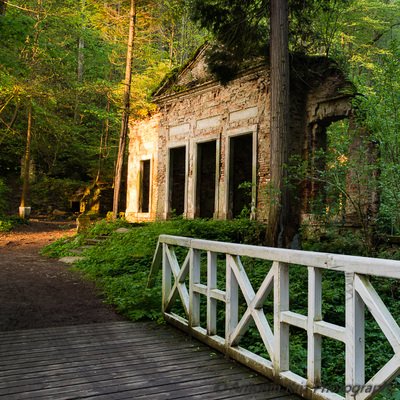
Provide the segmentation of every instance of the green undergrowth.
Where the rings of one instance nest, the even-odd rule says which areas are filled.
[[[0,214],[0,232],[7,232],[12,230],[12,229],[15,225],[14,221],[9,218],[5,216],[1,216]]]
[[[175,220],[145,224],[127,224],[122,221],[115,223],[104,221],[99,222],[85,235],[79,235],[69,239],[63,239],[45,248],[43,253],[55,257],[68,254],[70,250],[83,244],[85,239],[107,235],[108,239],[84,252],[85,259],[76,264],[76,268],[95,281],[102,288],[107,302],[114,305],[118,311],[132,320],[151,319],[161,321],[161,273],[157,278],[153,288],[146,288],[151,264],[159,235],[164,234],[259,245],[263,243],[265,226],[245,220],[225,221],[190,220]],[[325,321],[341,326],[345,326],[345,283],[343,274],[333,271],[322,271],[322,313]],[[345,356],[345,347],[343,343],[326,338],[322,339],[322,385],[328,389],[337,390],[344,388]],[[366,315],[366,378],[370,378],[389,360],[393,353],[390,345],[384,337],[378,325],[367,310]],[[290,265],[290,310],[307,317],[308,289],[307,267]],[[307,375],[307,336],[303,330],[290,327],[290,370],[304,377]],[[400,322],[400,309],[397,302],[400,297],[400,286],[397,280],[371,278],[371,282],[397,322]],[[256,292],[261,285],[271,266],[272,262],[243,257],[241,259],[251,284]],[[241,346],[262,356],[268,358],[268,353],[255,325],[251,324],[247,332],[240,341]],[[329,245],[328,241],[310,244],[314,251],[324,251],[342,253],[350,249],[350,237],[341,237]],[[225,255],[219,255],[217,259],[217,287],[225,291]],[[217,301],[217,330],[219,335],[225,336],[225,312],[223,303]],[[273,328],[273,290],[263,303],[264,314]],[[201,274],[200,283],[207,284],[207,252],[200,252]],[[399,382],[395,382],[384,394],[379,395],[379,399],[397,399]],[[206,305],[205,296],[200,296],[200,318],[201,326],[206,327]],[[239,318],[246,312],[247,304],[239,289]],[[187,254],[187,249],[175,248],[177,259],[181,265]],[[183,308],[178,298],[172,311],[185,317]],[[126,227],[130,230],[126,233],[116,233],[118,227]]]
[[[8,232],[13,230],[13,228],[19,225],[23,224],[27,224],[28,222],[21,219],[21,218],[14,216],[9,216],[1,215],[0,213],[0,232]]]
[[[259,223],[245,220],[224,221],[202,220],[189,220],[175,219],[177,220],[150,223],[146,224],[128,224],[124,221],[110,222],[103,220],[96,224],[85,234],[81,234],[74,237],[61,239],[46,247],[42,250],[42,254],[56,258],[73,254],[69,251],[85,244],[85,239],[108,235],[108,238],[99,244],[88,249],[84,253],[84,259],[75,264],[76,268],[84,273],[88,278],[93,279],[102,290],[107,302],[115,306],[118,312],[132,320],[151,319],[160,319],[161,297],[161,276],[159,275],[154,287],[150,289],[146,288],[151,264],[159,235],[166,234],[240,243],[252,243],[261,244],[263,240],[265,227]],[[130,229],[125,233],[117,233],[116,229],[123,227]]]

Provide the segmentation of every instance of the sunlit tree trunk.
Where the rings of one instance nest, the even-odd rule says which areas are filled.
[[[28,107],[28,119],[27,130],[26,143],[25,154],[23,164],[23,185],[20,206],[20,217],[25,219],[25,211],[22,209],[29,206],[28,194],[29,192],[30,167],[30,154],[31,144],[32,128],[31,130],[32,124],[32,104],[30,100]]]
[[[33,101],[31,95],[27,99],[27,103],[28,117],[27,126],[26,145],[23,166],[23,177],[22,175],[23,183],[20,205],[20,218],[26,218],[27,216],[25,208],[29,206],[29,188],[30,174],[31,152],[32,126],[32,103]],[[44,17],[41,15],[43,0],[37,0],[37,11],[35,17],[36,22],[34,26],[33,43],[30,51],[29,60],[33,68],[36,65],[39,48],[40,25]]]
[[[287,245],[286,230],[288,221],[288,192],[285,183],[285,165],[287,162],[288,153],[289,115],[289,73],[288,28],[288,4],[287,0],[271,0],[271,40],[270,44],[271,82],[271,96],[270,147],[270,165],[271,193],[273,193],[273,198],[270,205],[267,233],[267,240],[269,245],[281,247]]]
[[[79,85],[83,82],[84,70],[84,53],[85,43],[83,35],[81,33],[78,39],[78,45],[77,68],[77,79]],[[79,92],[76,95],[75,104],[74,117],[74,121],[77,125],[79,122]],[[81,0],[81,16],[83,22],[83,16],[85,7],[85,0]],[[84,21],[81,26],[82,32],[85,27]]]
[[[130,102],[131,82],[133,58],[133,50],[135,37],[136,19],[136,0],[131,0],[130,13],[130,21],[128,43],[126,62],[126,66],[124,86],[123,109],[118,153],[115,170],[114,183],[113,210],[113,218],[116,219],[118,215],[121,186],[122,171],[123,167],[128,129],[130,110]]]
[[[110,96],[111,95],[107,94],[107,98],[106,109],[107,115],[106,119],[103,124],[102,134],[100,138],[98,166],[95,182],[99,182],[102,174],[104,162],[108,155],[108,142],[110,130],[110,122],[108,114],[110,113],[111,107],[111,101]],[[111,81],[112,72],[110,69],[109,80]]]

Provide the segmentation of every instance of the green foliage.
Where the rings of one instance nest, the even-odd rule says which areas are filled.
[[[311,157],[307,160],[303,160],[298,156],[291,158],[288,167],[288,180],[287,185],[294,188],[300,187],[307,181],[309,194],[307,209],[310,220],[304,223],[303,230],[303,238],[318,233],[324,237],[328,235],[330,244],[333,236],[338,235],[338,242],[345,238],[340,230],[347,224],[358,228],[357,238],[356,243],[363,242],[364,250],[359,248],[353,249],[349,246],[349,255],[354,251],[366,253],[373,251],[378,215],[378,204],[376,200],[379,190],[378,167],[376,163],[378,159],[378,151],[372,136],[363,126],[359,126],[353,123],[350,127],[349,121],[342,120],[331,124],[326,130],[326,141],[321,139],[321,147],[315,150]],[[323,137],[325,129],[318,133]]]
[[[309,251],[318,251],[348,255],[371,256],[369,249],[365,246],[364,239],[361,232],[356,230],[352,231],[348,228],[347,228],[332,224],[330,227],[321,222],[320,226],[314,226],[314,232],[304,235],[306,239],[302,242],[302,249]],[[303,229],[310,229],[306,226],[303,226]]]
[[[62,179],[43,176],[41,179],[31,185],[31,204],[34,209],[37,210],[47,211],[49,207],[63,210],[67,210],[71,207],[69,202],[71,197],[79,188],[83,186],[83,182],[71,180],[72,179]]]
[[[211,240],[230,241],[242,243],[261,243],[263,238],[264,226],[256,222],[242,220],[232,221],[184,220],[169,221],[146,224],[128,225],[125,221],[110,222],[103,220],[98,223],[89,231],[85,237],[94,237],[102,235],[109,235],[108,239],[97,246],[85,251],[85,259],[78,263],[77,267],[101,286],[109,303],[114,304],[121,313],[133,319],[151,318],[156,319],[160,317],[161,293],[160,280],[154,289],[146,289],[147,281],[152,260],[159,234],[168,234],[202,238]],[[42,254],[52,257],[59,257],[71,254],[69,250],[81,246],[85,239],[81,234],[71,239],[62,239],[44,248]],[[130,227],[130,233],[118,233],[114,231],[120,227]]]
[[[379,144],[380,156],[377,167],[380,171],[380,190],[381,194],[380,225],[385,232],[395,234],[400,233],[400,211],[398,206],[400,189],[400,143],[398,133],[400,129],[400,80],[398,72],[400,68],[400,41],[391,41],[389,46],[384,53],[379,56],[373,70],[366,75],[360,77],[360,86],[366,91],[366,96],[359,99],[358,106],[374,141]]]
[[[8,209],[8,204],[7,197],[9,190],[8,188],[2,179],[0,177],[0,215],[5,213],[4,212]]]
[[[55,258],[60,258],[66,256],[72,255],[71,250],[83,245],[84,241],[83,235],[77,235],[72,238],[64,238],[60,239],[41,249],[40,253],[48,257]]]
[[[0,232],[7,232],[11,230],[15,226],[18,221],[17,219],[6,216],[5,214],[8,210],[9,206],[8,198],[9,190],[7,186],[4,181],[0,178]]]
[[[7,232],[11,231],[17,226],[23,224],[27,224],[28,222],[18,217],[14,216],[9,216],[1,215],[0,213],[0,232]]]
[[[213,0],[192,0],[193,6],[192,18],[213,35],[213,45],[208,55],[211,70],[222,83],[226,83],[234,77],[246,61],[255,57],[269,58],[269,12],[270,2],[266,0],[226,0],[217,2]],[[290,24],[290,51],[312,54],[321,54],[326,47],[330,44],[332,35],[336,32],[336,25],[337,13],[345,9],[351,1],[347,0],[326,0],[322,1],[308,0],[289,0]]]
[[[20,161],[24,153],[28,104],[32,103],[33,115],[31,157],[39,176],[45,175],[53,178],[92,181],[99,175],[102,181],[111,182],[120,128],[121,108],[127,37],[129,4],[110,2],[58,0],[49,0],[45,2],[15,0],[0,19],[0,142],[2,150],[0,154],[0,176],[16,179],[20,173]],[[174,64],[185,60],[198,45],[202,37],[187,16],[189,7],[182,1],[149,1],[138,3],[138,10],[131,98],[131,115],[136,117],[147,116],[155,107],[149,101],[149,95]],[[77,72],[78,62],[83,66],[83,74],[79,77]],[[170,10],[168,16],[161,11]],[[82,46],[78,51],[78,41]]]

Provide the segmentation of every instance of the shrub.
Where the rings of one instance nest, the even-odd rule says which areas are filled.
[[[69,179],[63,179],[47,177],[43,177],[38,181],[32,184],[30,191],[32,209],[38,210],[47,211],[49,206],[50,207],[62,210],[66,210],[70,208],[69,198],[84,184],[82,182]]]
[[[9,190],[8,188],[2,179],[0,177],[0,215],[4,214],[6,211],[8,207],[7,194],[8,196]]]

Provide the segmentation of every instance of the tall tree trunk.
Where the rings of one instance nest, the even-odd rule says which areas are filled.
[[[27,101],[28,118],[26,144],[23,171],[23,183],[20,207],[20,217],[23,218],[27,217],[24,208],[29,206],[29,188],[30,172],[31,150],[32,126],[32,107],[33,99],[28,96]],[[31,74],[34,74],[37,58],[39,51],[39,47],[40,25],[43,20],[42,12],[43,4],[43,0],[37,0],[37,9],[34,17],[36,21],[34,25],[34,30],[32,46],[30,50],[30,55],[29,60],[32,67],[33,68]]]
[[[135,37],[136,19],[136,0],[131,0],[130,13],[130,19],[128,43],[126,62],[125,80],[124,85],[123,110],[119,144],[115,170],[114,183],[113,210],[113,218],[116,219],[118,215],[121,186],[122,171],[123,167],[128,129],[130,112],[130,102],[131,82],[133,59],[133,50]]]
[[[170,67],[175,64],[174,56],[174,50],[175,32],[175,27],[173,26],[171,30],[171,33],[169,43],[169,53]]]
[[[32,128],[31,130],[32,122],[32,104],[30,100],[28,107],[28,121],[26,142],[26,146],[24,159],[23,166],[24,170],[23,171],[23,185],[21,198],[20,207],[27,207],[29,203],[28,197],[29,189],[30,167],[30,158],[31,138]],[[21,218],[25,218],[25,212],[20,213]]]
[[[82,33],[78,39],[78,45],[77,68],[77,81],[79,85],[83,82],[84,70],[84,54],[85,42]],[[79,124],[79,93],[77,92],[76,94],[74,114],[74,120],[75,124]],[[85,0],[81,0],[81,8],[82,30],[86,29],[85,28],[84,18]]]
[[[107,95],[107,102],[106,107],[107,117],[103,124],[102,135],[101,133],[99,151],[98,168],[96,176],[95,182],[99,182],[102,174],[104,161],[108,156],[108,141],[109,137],[110,125],[109,115],[111,108],[111,102],[110,95]],[[110,82],[112,78],[112,72],[110,69],[109,80]]]
[[[271,90],[270,153],[270,176],[271,192],[277,194],[271,202],[268,221],[267,236],[267,241],[269,245],[281,247],[287,245],[286,233],[288,221],[288,191],[285,184],[285,164],[287,163],[288,153],[289,115],[289,76],[290,72],[289,63],[288,38],[288,0],[271,0],[271,14],[270,18],[271,24],[270,60],[271,66]]]

